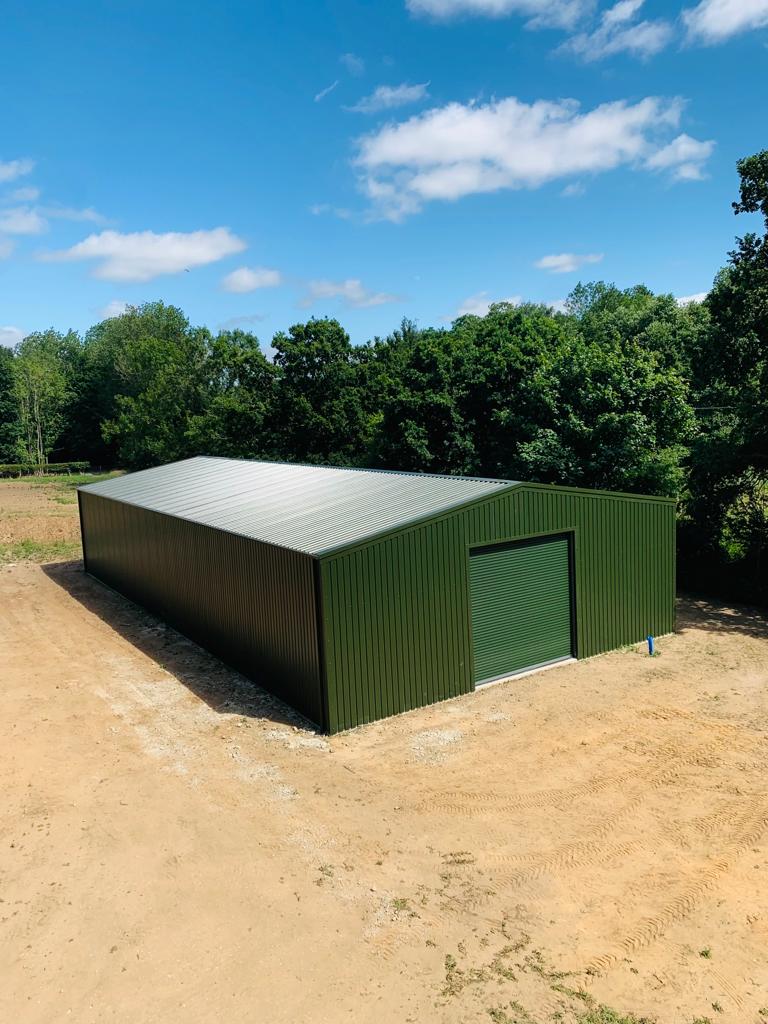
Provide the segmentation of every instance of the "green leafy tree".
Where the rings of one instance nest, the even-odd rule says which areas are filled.
[[[359,358],[347,334],[335,319],[312,319],[304,324],[295,324],[287,333],[279,332],[273,339],[274,363],[278,373],[275,409],[273,420],[276,450],[280,457],[293,461],[324,462],[334,464],[359,464],[367,446],[368,419],[362,391],[365,375]]]
[[[18,458],[19,452],[20,431],[19,410],[14,384],[14,355],[10,349],[0,346],[0,462],[14,462]]]
[[[149,383],[148,371],[149,351],[156,343],[159,349],[178,347],[189,329],[188,320],[178,308],[159,302],[152,302],[137,306],[129,306],[123,314],[100,322],[92,327],[85,336],[80,364],[77,369],[78,383],[75,399],[71,408],[66,440],[69,448],[98,466],[113,466],[127,458],[120,447],[123,428],[128,429],[128,421],[123,423],[121,430],[112,429],[119,412],[119,396],[136,398]],[[138,357],[138,348],[143,345],[146,352],[143,361]],[[137,439],[132,445],[137,456],[140,445]]]
[[[204,413],[207,394],[206,365],[211,337],[205,328],[192,328],[180,310],[159,302],[128,310],[126,315],[109,322],[89,344],[97,346],[94,353],[96,400],[113,409],[112,416],[101,423],[104,440],[115,448],[119,462],[128,468],[140,468],[186,457],[195,452],[191,434],[196,418]]]
[[[73,331],[63,335],[51,329],[28,335],[16,347],[13,365],[15,397],[18,403],[20,430],[18,452],[21,459],[42,467],[47,461],[58,442],[66,423],[66,410],[72,396],[71,365],[80,343]]]
[[[210,344],[205,365],[205,398],[203,410],[190,418],[187,435],[191,449],[203,454],[256,458],[274,457],[274,443],[271,419],[275,400],[276,370],[261,350],[258,339],[245,331],[221,332]]]
[[[401,343],[395,338],[395,350],[380,377],[382,413],[377,425],[377,435],[373,448],[377,462],[385,467],[419,471],[458,473],[471,471],[476,461],[472,425],[465,420],[459,399],[469,377],[466,366],[472,347],[462,338],[444,330],[424,330],[413,334]]]
[[[678,494],[684,478],[682,465],[694,427],[694,416],[688,398],[688,386],[680,372],[665,365],[662,357],[637,345],[596,344],[577,335],[565,339],[545,366],[537,368],[529,387],[540,394],[542,412],[516,450],[522,477],[581,486],[672,496]]]
[[[719,273],[706,302],[712,322],[703,335],[691,370],[699,417],[699,431],[691,450],[689,483],[681,532],[683,575],[691,582],[745,599],[768,601],[768,342],[768,150],[739,161],[740,200],[732,204],[735,213],[762,216],[762,233],[751,232],[738,239],[727,266]]]
[[[555,315],[548,308],[534,305],[515,307],[504,303],[493,306],[485,317],[466,316],[456,321],[450,331],[423,331],[412,340],[386,398],[378,450],[385,465],[652,493],[675,494],[682,481],[681,464],[694,423],[684,376],[659,353],[614,334],[599,340],[584,337],[576,317]]]

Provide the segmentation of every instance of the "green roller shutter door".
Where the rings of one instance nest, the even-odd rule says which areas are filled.
[[[470,586],[474,664],[474,681],[478,683],[569,657],[572,653],[572,622],[569,544],[566,536],[522,542],[470,552]]]

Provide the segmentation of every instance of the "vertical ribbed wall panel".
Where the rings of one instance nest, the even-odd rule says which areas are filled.
[[[310,556],[84,492],[79,493],[86,571],[171,624],[175,628],[292,705],[324,728],[313,560]]]
[[[466,692],[473,688],[468,578],[468,548],[533,535],[573,531],[577,656],[585,657],[643,639],[649,633],[661,635],[674,629],[675,504],[665,501],[525,485],[430,521],[322,560],[321,570],[330,731],[347,728]]]

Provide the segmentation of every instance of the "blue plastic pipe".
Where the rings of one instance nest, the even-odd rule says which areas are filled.
[[[647,636],[648,650],[649,656],[654,656],[654,638],[651,634]]]

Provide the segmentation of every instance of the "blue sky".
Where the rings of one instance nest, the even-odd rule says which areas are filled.
[[[181,306],[194,323],[252,328],[263,340],[308,315],[337,315],[357,343],[390,330],[406,315],[423,325],[444,323],[462,310],[482,311],[488,301],[517,298],[557,303],[581,280],[603,278],[624,287],[640,283],[684,297],[705,292],[742,225],[730,213],[737,188],[736,159],[768,146],[768,0],[645,0],[393,0],[387,3],[185,3],[156,0],[53,3],[5,2],[0,115],[0,342],[49,326],[82,330],[122,304],[159,299]]]

